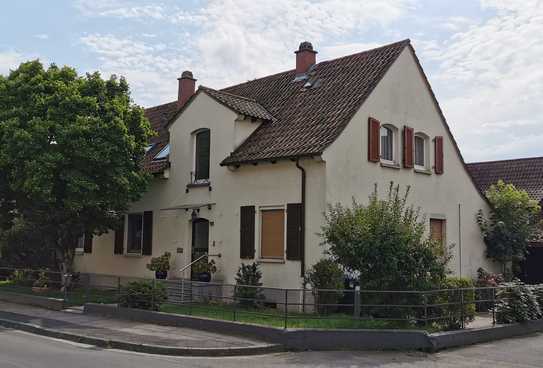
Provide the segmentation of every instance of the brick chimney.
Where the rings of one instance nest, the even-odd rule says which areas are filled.
[[[296,57],[296,75],[298,75],[306,73],[310,67],[316,63],[316,57],[317,51],[314,51],[311,42],[305,41],[299,44],[299,49],[295,51]]]
[[[194,94],[195,90],[195,85],[196,79],[194,79],[191,71],[183,71],[183,72],[180,78],[178,78],[179,83],[178,94],[178,108],[182,107],[190,98]]]

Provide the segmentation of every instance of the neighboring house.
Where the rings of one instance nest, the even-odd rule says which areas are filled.
[[[220,90],[200,86],[196,91],[192,73],[184,72],[179,80],[179,100],[147,109],[146,114],[158,135],[151,140],[145,164],[155,177],[149,191],[131,207],[123,229],[94,238],[84,253],[75,260],[79,271],[132,276],[152,276],[145,266],[151,257],[172,251],[174,265],[169,277],[189,277],[190,273],[178,273],[179,269],[207,251],[218,265],[214,280],[232,283],[240,263],[261,262],[265,286],[300,288],[302,272],[324,256],[319,235],[327,205],[335,203],[351,204],[353,198],[365,203],[377,184],[381,194],[386,192],[391,181],[411,188],[410,201],[423,209],[431,235],[445,244],[454,244],[450,266],[456,275],[474,276],[478,267],[493,268],[484,256],[485,246],[474,217],[479,209],[487,209],[487,203],[472,182],[461,155],[409,40],[332,60],[316,63],[316,51],[305,41],[295,53],[296,69],[253,80]]]
[[[516,188],[524,190],[543,207],[543,157],[535,157],[533,158],[525,158],[506,160],[473,163],[467,164],[468,169],[476,184],[482,193],[485,193],[491,185],[496,183],[501,180],[508,184],[513,184]],[[538,234],[530,244],[530,249],[526,260],[523,264],[523,275],[526,282],[539,283],[543,282],[543,244],[543,234]]]

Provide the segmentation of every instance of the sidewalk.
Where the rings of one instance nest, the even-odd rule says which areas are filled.
[[[0,325],[28,330],[32,332],[49,336],[64,338],[71,340],[96,342],[105,347],[125,348],[129,350],[171,355],[234,355],[257,354],[279,350],[278,346],[247,338],[229,336],[185,328],[164,326],[120,320],[97,316],[86,315],[77,310],[65,311],[54,311],[23,305],[0,302]]]

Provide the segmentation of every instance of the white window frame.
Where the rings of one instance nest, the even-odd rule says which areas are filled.
[[[191,133],[192,145],[192,174],[194,178],[190,177],[193,184],[205,184],[210,183],[210,178],[204,179],[200,179],[196,180],[195,175],[196,177],[196,149],[197,135],[202,132],[206,131],[210,131],[210,159],[209,176],[211,176],[211,128],[199,128]]]
[[[398,164],[398,128],[391,124],[382,124],[379,131],[379,153],[380,161],[385,164],[396,165]],[[381,140],[381,129],[384,128],[390,130],[392,134],[392,160],[387,160],[389,159],[382,158],[382,152],[383,146]]]
[[[259,261],[272,263],[275,262],[280,263],[284,263],[286,259],[286,245],[287,237],[286,239],[287,227],[287,220],[286,205],[269,205],[265,206],[258,206],[258,235],[258,257]],[[284,223],[283,228],[283,256],[280,258],[275,258],[263,257],[262,252],[262,213],[269,210],[282,210]]]
[[[430,151],[429,143],[430,141],[429,136],[424,133],[420,132],[416,132],[413,139],[414,161],[414,168],[417,170],[425,171],[429,170],[430,156],[429,157]],[[423,139],[424,155],[424,164],[423,166],[419,165],[417,165],[416,160],[417,157],[416,152],[416,139],[418,138]]]
[[[126,219],[126,239],[125,241],[126,245],[124,251],[125,249],[125,255],[142,255],[143,248],[144,230],[145,232],[144,225],[144,213],[142,212],[135,212],[127,214]],[[130,220],[130,215],[137,215],[141,216],[141,233],[142,231],[139,251],[134,251],[129,249],[129,242]]]

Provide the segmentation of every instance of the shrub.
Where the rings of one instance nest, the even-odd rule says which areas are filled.
[[[240,305],[252,307],[256,307],[260,306],[265,298],[260,287],[262,284],[261,280],[262,276],[258,263],[255,262],[247,265],[241,264],[236,274],[236,281],[235,294],[234,292],[235,299]]]
[[[532,290],[532,288],[518,280],[512,280],[514,281],[502,284],[497,294],[498,301],[496,304],[496,318],[497,322],[502,324],[527,321],[541,318],[541,310],[536,296]]]
[[[439,285],[447,274],[448,250],[430,239],[426,234],[427,224],[425,220],[420,214],[420,210],[407,204],[409,186],[402,195],[399,188],[391,183],[386,197],[382,199],[378,197],[377,186],[366,206],[353,201],[351,208],[338,204],[329,207],[325,216],[325,224],[322,228],[322,236],[325,244],[329,245],[329,254],[350,273],[358,274],[362,289],[395,290],[427,290]]]
[[[120,298],[120,305],[124,307],[140,309],[153,310],[158,311],[160,307],[167,299],[167,293],[163,284],[146,281],[135,281],[127,284],[122,290]]]
[[[439,292],[435,297],[435,301],[430,304],[442,304],[431,311],[439,317],[438,324],[447,329],[458,329],[467,323],[473,321],[475,316],[475,294],[473,281],[467,278],[453,277],[447,277],[441,285],[439,289],[451,289]],[[458,290],[461,289],[471,289],[472,290]]]
[[[308,270],[304,276],[304,286],[310,284],[314,296],[317,304],[319,313],[325,313],[338,308],[335,306],[328,306],[331,304],[337,304],[343,293],[340,291],[334,291],[336,290],[344,288],[344,273],[340,266],[334,261],[330,259],[321,259]]]
[[[540,218],[541,208],[535,200],[531,199],[526,191],[518,189],[513,184],[506,184],[500,180],[489,188],[485,193],[491,205],[490,215],[487,219],[481,209],[476,217],[487,248],[487,257],[502,263],[505,272],[506,264],[512,261],[514,266],[525,259],[528,245],[535,235],[541,223]]]
[[[49,285],[50,281],[45,271],[41,271],[38,276],[38,278],[34,281],[33,285],[34,287],[43,288],[47,288]]]
[[[504,282],[504,278],[502,274],[496,273],[491,273],[480,267],[477,271],[478,276],[474,286],[481,288],[496,287],[500,284]],[[476,310],[479,312],[487,312],[493,308],[492,299],[494,296],[494,289],[481,289],[476,291],[476,300],[490,300],[487,302],[480,302],[476,304]]]
[[[12,274],[10,278],[10,280],[14,285],[21,286],[31,286],[33,285],[33,281],[30,272],[23,270],[15,270]]]
[[[156,257],[151,258],[151,259],[150,263],[145,266],[151,271],[160,272],[166,272],[170,270],[170,263],[171,253],[169,252],[165,252],[162,256]]]

